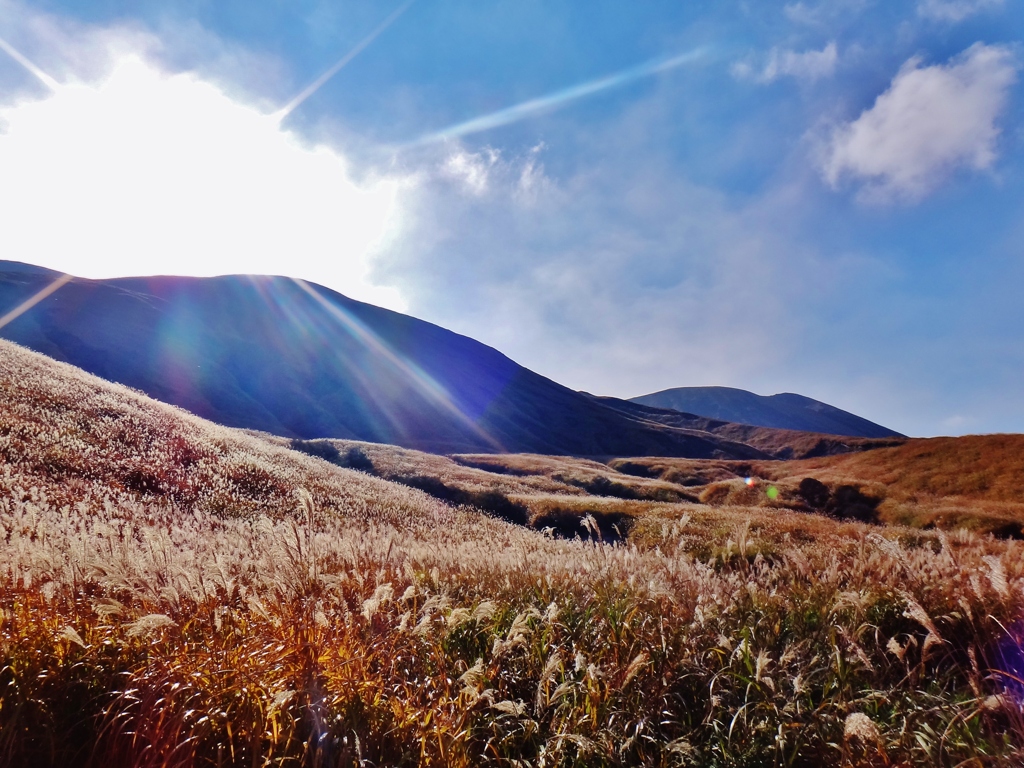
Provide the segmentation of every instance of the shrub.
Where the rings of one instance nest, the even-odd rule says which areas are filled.
[[[807,477],[800,481],[798,488],[798,494],[806,503],[811,508],[815,510],[824,510],[828,503],[831,495],[828,487],[820,481],[811,477]]]
[[[825,512],[842,520],[855,520],[861,522],[875,522],[877,518],[877,510],[881,500],[865,495],[860,488],[850,485],[840,485],[832,494],[825,508]]]
[[[306,440],[292,439],[289,444],[292,449],[327,461],[338,466],[364,472],[370,474],[374,474],[374,466],[372,461],[360,447],[356,446],[350,447],[343,455],[331,440]]]
[[[492,516],[513,524],[524,526],[529,523],[529,512],[525,506],[511,500],[505,495],[497,491],[490,490],[480,491],[472,491],[446,484],[437,478],[419,475],[392,478],[397,482],[422,491],[436,498],[455,505],[466,505],[474,507]]]
[[[555,508],[538,515],[530,525],[541,532],[548,528],[555,537],[567,539],[597,540],[607,543],[617,543],[626,539],[635,522],[633,516],[623,512],[598,510],[560,509]]]

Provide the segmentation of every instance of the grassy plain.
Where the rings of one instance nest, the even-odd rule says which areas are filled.
[[[1020,765],[1024,760],[1021,616],[1024,608],[1024,543],[979,532],[928,512],[942,504],[1015,519],[1013,438],[998,458],[979,449],[976,470],[989,479],[942,486],[944,449],[930,454],[904,445],[854,455],[790,462],[593,461],[541,456],[440,456],[344,440],[310,445],[220,427],[10,344],[0,345],[0,765],[190,766],[619,766]],[[865,505],[881,519],[916,510],[914,526],[865,524],[844,513]],[[914,462],[914,474],[884,475],[900,461]],[[827,489],[820,499],[800,483],[810,476]]]

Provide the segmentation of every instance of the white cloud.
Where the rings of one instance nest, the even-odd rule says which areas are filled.
[[[803,52],[797,52],[785,49],[773,48],[770,52],[763,68],[758,71],[748,62],[739,62],[733,65],[732,70],[734,76],[745,79],[751,79],[763,83],[770,83],[785,75],[799,79],[813,81],[833,75],[838,59],[838,48],[833,40],[821,50],[810,50]]]
[[[468,191],[476,195],[484,194],[488,188],[490,173],[500,158],[500,153],[490,148],[486,148],[480,152],[473,153],[460,149],[448,156],[441,166],[442,173],[451,178],[460,180]]]
[[[977,43],[944,65],[923,66],[917,57],[906,62],[885,92],[855,120],[837,128],[831,136],[822,165],[824,178],[835,187],[844,176],[864,181],[863,198],[888,200],[894,197],[914,201],[930,193],[954,168],[989,169],[996,157],[996,140],[1000,132],[997,122],[1007,102],[1009,89],[1016,79],[1019,62],[1007,47]]]
[[[917,11],[920,16],[946,22],[958,22],[976,13],[988,10],[992,10],[1002,7],[1004,0],[921,0],[917,6]]]
[[[372,285],[368,277],[372,254],[399,214],[397,198],[404,179],[393,177],[356,180],[345,157],[334,148],[307,143],[281,127],[263,111],[236,100],[196,73],[167,74],[147,56],[145,35],[112,31],[83,36],[91,64],[82,80],[62,74],[65,83],[54,92],[23,95],[0,107],[0,244],[4,258],[26,261],[88,277],[158,274],[274,273],[311,279],[361,299],[400,308],[405,305],[396,291]],[[82,52],[65,48],[67,61]]]
[[[798,2],[786,4],[783,9],[784,15],[792,22],[809,26],[820,27],[827,27],[833,24],[838,17],[856,15],[864,11],[872,0],[828,0],[816,5],[809,5],[803,2]]]
[[[494,346],[521,363],[570,386],[608,394],[631,395],[686,383],[725,383],[754,386],[761,371],[774,366],[773,357],[785,358],[796,331],[792,309],[806,280],[821,290],[831,279],[809,263],[803,248],[780,231],[779,221],[791,218],[775,210],[732,210],[729,201],[714,190],[686,182],[658,160],[638,151],[645,139],[610,130],[624,146],[612,147],[602,134],[600,158],[559,179],[544,173],[540,149],[488,165],[487,192],[478,195],[460,174],[451,174],[445,159],[404,199],[410,209],[401,231],[379,262],[382,277],[401,286],[416,314]]]

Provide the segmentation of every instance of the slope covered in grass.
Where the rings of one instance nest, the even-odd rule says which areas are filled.
[[[965,525],[976,529],[997,531],[1003,535],[1024,536],[1024,436],[1013,433],[911,440],[899,446],[881,449],[873,456],[869,454],[827,457],[780,466],[777,471],[791,476],[802,472],[834,483],[852,480],[882,490],[883,501],[880,506],[883,519],[889,522],[926,526],[952,527]]]
[[[295,502],[297,488],[305,489],[319,508],[334,513],[364,518],[413,520],[437,514],[440,507],[427,497],[362,473],[333,466],[233,429],[224,428],[120,386],[110,384],[74,368],[0,340],[0,459],[6,487],[42,494],[55,506],[103,500],[160,501],[190,513],[222,513],[236,518],[262,514],[282,516]]]
[[[624,400],[608,397],[594,397],[597,402],[636,418],[699,433],[709,433],[727,441],[751,446],[771,458],[788,460],[862,451],[901,444],[907,439],[895,432],[882,437],[864,437],[840,435],[789,428],[758,426],[684,412],[665,407],[658,407],[635,400]],[[890,431],[879,428],[884,434]]]
[[[480,494],[497,481],[510,500],[631,510],[637,522],[620,544],[554,537],[288,447],[288,441],[224,429],[9,344],[0,349],[0,670],[0,764],[7,766],[239,766],[266,765],[511,766],[1019,765],[1024,756],[1017,621],[1024,610],[1024,545],[964,531],[946,533],[862,525],[789,510],[598,496],[583,487],[598,477],[631,477],[595,463],[539,456],[513,457],[488,471],[483,456],[437,457],[380,446],[336,446],[340,458],[367,468],[354,447],[386,478],[427,477]]]
[[[900,445],[865,454],[838,456],[795,463],[794,467],[820,470],[827,475],[847,475],[885,484],[893,495],[906,500],[941,497],[998,502],[1024,502],[1024,434],[994,434],[912,440]]]
[[[706,503],[725,503],[831,513],[841,512],[843,507],[860,507],[850,512],[866,520],[924,528],[969,528],[1005,537],[1024,538],[1024,435],[986,435],[949,438],[911,439],[894,446],[803,460],[736,462],[643,457],[610,461],[611,469],[682,486]],[[775,498],[768,498],[767,489],[774,488]]]

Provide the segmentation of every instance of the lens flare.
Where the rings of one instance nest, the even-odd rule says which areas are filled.
[[[53,92],[60,89],[60,85],[57,81],[42,70],[4,39],[0,37],[0,50],[4,51]]]
[[[69,282],[74,279],[72,275],[62,274],[52,282],[45,287],[0,318],[0,328],[4,327]]]
[[[1024,709],[1024,620],[1008,628],[1003,626],[1004,635],[996,646],[995,653],[995,665],[992,671],[1003,686],[1005,692],[1019,708]]]
[[[381,34],[397,20],[416,0],[407,0],[342,58],[298,94],[273,116],[277,122],[281,122],[305,101],[314,94],[329,80],[364,50]]]
[[[294,283],[315,300],[355,338],[378,358],[386,361],[401,372],[407,380],[413,383],[424,396],[449,413],[460,423],[498,452],[505,452],[503,446],[479,426],[473,419],[466,415],[443,386],[412,362],[404,359],[397,354],[367,326],[335,304],[327,300],[311,285],[302,280],[293,278]]]
[[[708,48],[701,47],[667,59],[658,59],[597,79],[586,82],[495,112],[469,120],[423,136],[399,148],[404,149],[436,143],[487,130],[523,120],[543,112],[554,110],[568,103],[605,90],[626,85],[636,80],[656,75],[700,60],[706,55]]]

